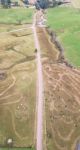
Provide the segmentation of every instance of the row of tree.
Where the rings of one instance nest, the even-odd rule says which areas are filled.
[[[50,2],[52,6],[55,6],[56,4],[56,0],[36,0],[36,3],[35,4],[36,8],[40,9],[38,8],[43,8],[43,9],[48,7],[50,4]],[[1,5],[5,8],[10,8],[11,6],[11,0],[0,0],[1,1]],[[21,0],[24,2],[22,3],[29,4],[29,0]]]
[[[10,0],[0,0],[0,3],[1,3],[2,7],[4,7],[4,8],[11,8],[11,6],[20,6],[21,4],[29,5],[29,0],[20,0],[20,3],[18,1],[15,1],[14,2]],[[22,3],[20,4],[20,3]],[[44,0],[43,0],[44,1]],[[23,6],[23,5],[22,6]]]
[[[62,3],[62,1],[60,0],[37,0],[35,4],[37,9],[43,8],[42,9],[49,7],[49,6],[54,7],[58,5],[61,5]]]

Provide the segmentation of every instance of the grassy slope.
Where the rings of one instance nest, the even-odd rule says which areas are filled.
[[[71,63],[72,62],[74,65],[79,66],[80,66],[80,12],[78,12],[78,11],[71,8],[55,8],[53,9],[49,9],[48,12],[48,24],[52,29],[56,30],[57,34],[65,49],[65,54]]]
[[[20,21],[23,23],[31,23],[32,21],[32,19],[33,9],[19,8],[15,8],[17,9],[0,9],[0,23],[18,23]]]

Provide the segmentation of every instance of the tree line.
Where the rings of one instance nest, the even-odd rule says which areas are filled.
[[[36,8],[40,9],[38,8],[40,8],[44,9],[50,6],[50,4],[53,8],[57,3],[57,1],[55,0],[36,0],[36,3],[35,4]],[[1,2],[2,7],[6,8],[10,8],[11,6],[11,0],[0,0]],[[29,0],[22,0],[24,4],[29,4]],[[18,6],[18,2],[15,2],[15,5]],[[60,1],[61,0],[59,0],[59,1]]]
[[[1,0],[1,4],[3,7],[4,8],[10,8],[11,6],[11,0]]]

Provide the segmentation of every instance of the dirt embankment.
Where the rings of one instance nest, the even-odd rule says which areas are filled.
[[[58,60],[59,54],[59,52],[56,47],[55,44],[52,43],[50,37],[45,28],[37,28],[38,36],[40,43],[41,50],[42,56],[42,57],[46,57],[46,58],[51,59],[49,60],[54,62],[54,63]]]
[[[75,67],[71,64],[70,64],[64,56],[64,49],[60,42],[59,41],[57,37],[55,32],[47,28],[41,29],[43,28],[39,28],[38,27],[37,32],[38,30],[39,40],[41,43],[42,56],[44,57],[45,55],[47,58],[47,55],[49,59],[50,57],[50,61],[58,63],[60,63],[64,64],[69,67],[71,68]]]
[[[66,58],[65,59],[64,52],[64,48],[61,44],[57,37],[56,33],[52,30],[48,28],[46,28],[46,30],[48,33],[50,37],[51,42],[55,45],[56,48],[59,52],[58,61],[59,63],[63,63],[67,66],[71,68],[74,67],[71,63],[70,64]]]

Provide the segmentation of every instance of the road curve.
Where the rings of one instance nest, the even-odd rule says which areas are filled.
[[[37,137],[36,150],[43,150],[43,141],[42,143],[43,139],[42,141],[43,137],[43,81],[42,70],[41,57],[40,50],[40,46],[38,38],[35,24],[36,20],[36,13],[34,16],[33,26],[33,30],[35,43],[35,47],[37,50],[36,56],[37,58],[37,78],[38,76],[37,81],[38,86],[37,93],[38,91],[37,96],[38,94],[37,99],[38,97],[37,104]]]

